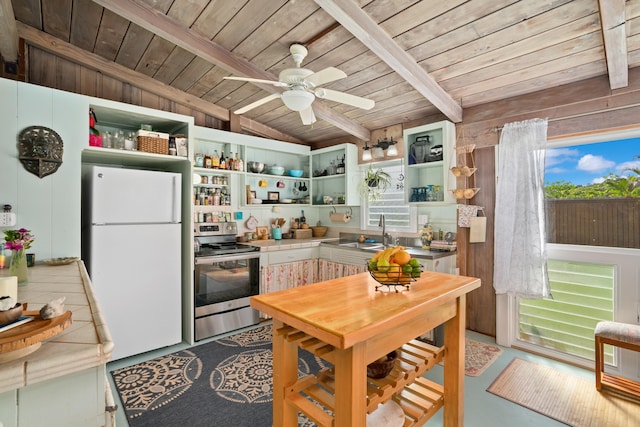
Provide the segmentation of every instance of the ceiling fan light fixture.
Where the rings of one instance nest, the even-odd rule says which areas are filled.
[[[290,109],[294,111],[301,111],[306,109],[310,107],[315,98],[315,96],[311,93],[301,89],[292,89],[294,90],[289,90],[282,93],[281,98],[285,105]]]

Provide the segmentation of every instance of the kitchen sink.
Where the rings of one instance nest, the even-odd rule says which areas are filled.
[[[380,250],[384,248],[384,246],[380,243],[365,243],[353,242],[349,242],[347,243],[342,243],[338,244],[338,246],[343,247],[348,247],[366,250]]]

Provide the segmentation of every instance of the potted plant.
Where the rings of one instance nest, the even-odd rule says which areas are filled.
[[[382,193],[384,193],[391,184],[391,176],[381,168],[373,168],[372,164],[370,164],[364,174],[364,179],[359,184],[360,193],[367,196],[370,201],[374,201],[378,199]]]

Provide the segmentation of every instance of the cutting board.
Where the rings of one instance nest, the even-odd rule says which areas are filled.
[[[25,311],[22,316],[34,316],[34,320],[31,321],[0,333],[0,363],[2,363],[20,358],[37,350],[43,341],[57,335],[72,324],[72,315],[71,311],[67,311],[61,315],[52,319],[44,320],[40,315],[39,311]]]

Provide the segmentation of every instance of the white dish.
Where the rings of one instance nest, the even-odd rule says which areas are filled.
[[[252,199],[252,204],[262,204],[262,200],[260,199]]]
[[[279,203],[284,204],[288,204],[293,203],[293,200],[291,199],[281,199],[280,198]]]

